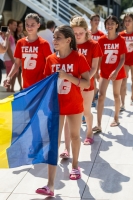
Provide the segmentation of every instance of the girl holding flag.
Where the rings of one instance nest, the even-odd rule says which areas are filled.
[[[81,178],[81,174],[80,169],[78,165],[78,159],[80,147],[80,127],[82,118],[83,106],[83,101],[80,90],[82,88],[89,88],[90,84],[89,77],[89,72],[90,68],[85,57],[81,54],[77,52],[76,43],[74,33],[71,27],[66,25],[64,25],[56,28],[54,32],[54,37],[53,41],[56,52],[48,57],[46,63],[44,73],[45,77],[57,72],[59,73],[58,86],[59,107],[60,109],[59,133],[59,143],[60,145],[61,134],[64,122],[65,115],[69,124],[71,138],[73,159],[72,162],[72,170],[70,173],[69,178],[72,180],[76,180]],[[48,185],[37,189],[36,192],[37,193],[50,196],[54,196],[54,181],[56,173],[56,168],[58,167],[52,165],[48,165]]]

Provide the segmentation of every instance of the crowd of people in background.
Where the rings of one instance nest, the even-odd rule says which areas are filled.
[[[6,69],[7,77],[3,84],[7,89],[7,91],[14,92],[14,84],[17,77],[20,85],[20,90],[28,87],[48,76],[56,72],[59,72],[59,85],[58,89],[60,113],[59,128],[59,145],[64,124],[65,144],[64,151],[59,155],[63,159],[70,159],[70,144],[71,142],[72,156],[72,169],[69,175],[70,180],[77,180],[81,178],[81,172],[78,164],[78,160],[80,149],[80,131],[81,123],[86,123],[87,127],[87,130],[84,142],[85,145],[93,145],[94,141],[93,133],[102,132],[102,115],[104,107],[104,101],[106,97],[106,92],[110,81],[112,81],[115,111],[114,114],[114,119],[110,125],[112,127],[119,126],[119,112],[125,110],[126,85],[129,71],[131,71],[132,84],[131,89],[131,105],[133,105],[133,48],[133,14],[125,14],[123,21],[124,26],[123,30],[119,33],[119,22],[116,16],[108,16],[104,23],[107,33],[102,33],[98,28],[100,20],[100,16],[96,14],[90,17],[91,30],[88,30],[88,25],[84,18],[80,16],[73,16],[70,21],[70,26],[64,25],[57,27],[53,21],[48,21],[46,30],[38,31],[40,26],[39,15],[31,13],[25,17],[25,27],[26,31],[24,31],[22,22],[17,22],[12,19],[8,21],[8,25],[9,31],[6,33],[1,33],[0,42],[0,53],[5,53],[4,58],[4,62]],[[50,196],[54,196],[54,183],[56,172],[56,166],[48,165],[48,182],[46,186],[37,189],[36,193]],[[90,108],[95,106],[95,99],[98,99],[97,108],[97,123],[95,127],[93,127],[93,116]]]

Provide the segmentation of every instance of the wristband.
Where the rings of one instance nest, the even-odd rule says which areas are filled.
[[[80,84],[80,80],[82,79],[78,78],[78,82],[77,86],[81,85]]]

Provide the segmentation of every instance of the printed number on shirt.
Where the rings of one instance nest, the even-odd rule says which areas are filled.
[[[71,82],[69,82],[69,81],[58,78],[58,84],[57,82],[58,88],[58,93],[61,94],[68,94],[70,92],[71,88]]]
[[[36,66],[36,62],[38,61],[34,60],[37,58],[37,54],[27,54],[25,53],[21,55],[23,56],[21,57],[25,58],[24,63],[24,69],[26,69],[33,70]]]
[[[128,52],[132,52],[133,50],[133,42],[127,41],[126,40],[126,44],[127,50]]]
[[[104,54],[108,54],[107,55],[105,63],[112,64],[114,64],[117,60],[117,55],[115,54],[118,54],[118,50],[105,50]]]

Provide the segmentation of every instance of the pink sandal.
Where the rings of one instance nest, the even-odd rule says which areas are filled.
[[[38,188],[36,191],[37,194],[45,195],[50,196],[54,196],[54,192],[52,192],[48,186],[44,186],[43,188]]]
[[[79,169],[72,169],[72,170],[69,177],[71,180],[77,180],[81,178],[81,176],[80,167],[77,168]],[[73,177],[73,175],[74,175],[74,176]]]
[[[67,150],[64,151],[64,152],[60,154],[60,158],[65,159],[69,159],[70,157],[70,155],[69,155]]]
[[[94,139],[92,138],[87,137],[84,141],[84,145],[90,145],[94,143]]]

